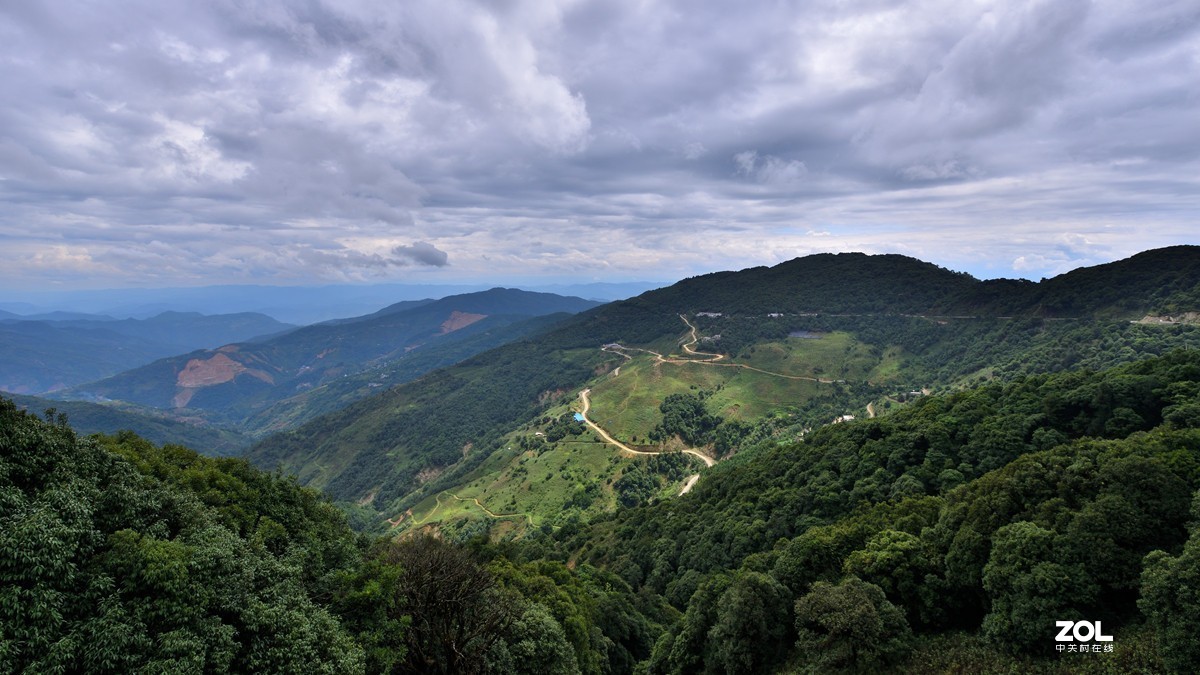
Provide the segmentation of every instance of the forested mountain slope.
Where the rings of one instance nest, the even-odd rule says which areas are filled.
[[[623,510],[572,531],[559,531],[553,539],[573,559],[614,570],[635,587],[662,593],[686,615],[656,647],[650,672],[768,672],[788,662],[806,672],[878,668],[959,670],[971,654],[938,653],[939,638],[966,630],[968,644],[992,645],[1024,659],[1055,656],[1052,617],[1098,620],[1117,635],[1117,652],[1125,666],[1161,668],[1151,635],[1158,630],[1158,654],[1181,673],[1200,663],[1190,635],[1172,632],[1200,608],[1191,594],[1161,604],[1156,600],[1183,589],[1200,565],[1194,528],[1200,506],[1200,355],[1192,349],[1098,373],[1083,371],[1025,377],[947,396],[930,397],[888,417],[820,428],[799,443],[762,446],[712,468],[691,495],[645,507]],[[834,616],[865,605],[872,616],[860,627]],[[1113,668],[1110,661],[1063,664],[1067,669]]]
[[[269,438],[251,450],[250,458],[261,466],[282,468],[343,501],[366,504],[382,518],[396,519],[411,511],[410,524],[446,512],[439,497],[470,496],[489,504],[489,489],[505,496],[492,512],[526,513],[532,523],[560,526],[575,514],[584,520],[623,499],[616,485],[630,466],[626,459],[573,478],[569,459],[536,486],[521,467],[550,448],[543,443],[554,421],[577,410],[579,391],[591,387],[599,417],[614,437],[654,452],[667,450],[674,435],[721,455],[766,437],[791,437],[845,415],[865,416],[932,389],[1079,367],[1104,368],[1187,346],[1200,346],[1200,330],[1189,324],[1136,325],[1128,320],[1163,311],[1200,284],[1200,247],[1176,247],[1069,274],[1089,282],[984,282],[903,256],[815,255],[766,268],[702,276],[585,312],[555,327],[311,421],[294,432]],[[648,439],[664,417],[659,408],[671,394],[694,396],[723,431],[689,438],[670,429]],[[565,440],[579,453],[613,455],[615,449],[587,430]],[[541,506],[542,516],[523,507],[523,495],[558,492],[561,501]],[[603,488],[576,499],[573,491],[598,477]],[[719,356],[721,363],[698,363],[712,358],[687,353],[688,348]],[[1078,316],[1053,316],[1069,306]],[[1156,284],[1173,290],[1163,293],[1147,290]]]
[[[419,536],[379,539],[351,534],[340,514],[317,493],[233,459],[213,460],[175,446],[158,448],[130,434],[81,440],[60,420],[43,421],[0,402],[0,669],[73,671],[318,669],[328,672],[658,673],[993,672],[1195,672],[1200,662],[1191,629],[1200,606],[1193,592],[1200,556],[1200,350],[1181,349],[1107,370],[1022,375],[953,393],[920,397],[886,416],[823,426],[797,440],[761,439],[709,469],[691,493],[582,520],[521,530],[515,541],[472,540],[469,548]],[[1102,623],[1112,642],[1082,641],[1091,653],[1059,653],[1048,616]],[[441,526],[444,540],[467,533]]]
[[[129,433],[80,439],[61,417],[43,421],[0,397],[0,672],[141,672],[442,673],[628,673],[649,655],[654,641],[678,615],[658,597],[635,594],[616,576],[585,565],[571,569],[559,562],[510,560],[497,551],[472,552],[428,537],[399,541],[359,538],[346,526],[343,515],[318,493],[234,459],[210,459],[178,446],[155,446]]]
[[[230,456],[242,454],[253,442],[252,438],[227,429],[216,427],[198,420],[179,420],[160,411],[132,406],[103,405],[79,401],[62,401],[13,394],[8,397],[21,409],[36,413],[52,409],[67,416],[73,429],[82,434],[115,434],[121,431],[131,431],[155,444],[176,444],[198,449],[211,456]]]

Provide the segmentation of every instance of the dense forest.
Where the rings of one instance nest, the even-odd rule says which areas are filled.
[[[763,672],[789,664],[802,670],[898,667],[930,637],[963,630],[1012,655],[1052,656],[1055,643],[1044,617],[1097,620],[1121,628],[1121,649],[1156,667],[1155,641],[1167,667],[1194,667],[1192,638],[1178,631],[1200,608],[1186,589],[1197,562],[1188,531],[1200,518],[1191,510],[1200,481],[1200,353],[1180,351],[1101,373],[1085,371],[1026,377],[948,396],[929,397],[889,417],[821,428],[800,443],[762,446],[714,467],[692,495],[653,506],[625,509],[555,542],[553,549],[616,572],[632,586],[661,593],[686,615],[657,643],[649,672]],[[870,625],[856,625],[846,617],[858,611],[871,615]]]
[[[129,433],[79,438],[53,410],[42,419],[0,403],[0,668],[43,672],[161,670],[381,672],[721,673],[1028,669],[1194,671],[1200,664],[1191,629],[1200,607],[1194,591],[1200,559],[1200,352],[1179,350],[1109,370],[1026,376],[954,394],[926,397],[887,417],[824,427],[795,443],[764,442],[713,468],[690,495],[642,506],[638,497],[612,515],[581,526],[533,533],[518,542],[448,542],[419,534],[395,539],[356,535],[325,497],[280,475],[263,473],[240,459],[209,459],[178,446],[156,446]],[[1058,654],[1049,618],[1099,621],[1115,638],[1113,654]],[[676,399],[667,407],[684,417],[695,401]]]
[[[569,566],[554,561],[514,561],[484,545],[473,550],[424,536],[398,541],[360,537],[349,529],[341,512],[318,493],[280,476],[265,473],[238,459],[210,459],[178,446],[156,446],[129,433],[81,438],[52,410],[42,420],[0,399],[0,671],[49,673],[210,672],[586,673],[627,672],[649,656],[655,637],[679,614],[655,595],[634,593],[619,577],[587,565]]]

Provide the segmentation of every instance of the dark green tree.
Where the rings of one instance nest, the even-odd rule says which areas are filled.
[[[739,572],[732,584],[720,597],[717,607],[716,621],[708,633],[708,640],[714,647],[711,662],[706,663],[706,670],[731,675],[768,672],[782,660],[788,649],[787,639],[791,633],[791,597],[786,588],[770,576],[755,572]]]
[[[805,672],[820,673],[835,671],[877,671],[895,662],[909,650],[911,641],[911,631],[901,610],[888,601],[881,588],[854,577],[848,577],[836,585],[821,581],[814,583],[810,592],[795,603],[796,647],[804,662]]]
[[[576,675],[581,672],[572,646],[567,640],[562,627],[542,604],[534,602],[526,604],[520,615],[508,628],[503,637],[493,645],[487,656],[490,672],[517,675]]]
[[[1200,620],[1200,491],[1193,500],[1193,514],[1196,519],[1191,534],[1180,555],[1173,557],[1159,549],[1146,556],[1141,581],[1142,596],[1138,602],[1139,607],[1156,631],[1159,653],[1165,665],[1179,673],[1200,672],[1200,641],[1196,640],[1197,625]]]
[[[1049,620],[1076,620],[1086,618],[1075,608],[1094,604],[1099,589],[1082,564],[1060,562],[1056,550],[1056,536],[1054,532],[1026,520],[1001,527],[994,535],[991,556],[983,571],[983,585],[991,599],[991,610],[984,619],[982,629],[985,636],[1014,650],[1038,652],[1047,650],[1053,644],[1047,639]]]
[[[493,577],[469,551],[429,536],[421,536],[394,543],[381,556],[383,563],[400,566],[397,588],[403,607],[413,617],[407,633],[407,657],[399,666],[399,672],[460,674],[487,672],[487,654],[507,629],[520,615],[519,596],[498,587]]]

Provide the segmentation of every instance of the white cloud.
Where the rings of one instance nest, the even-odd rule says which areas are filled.
[[[473,0],[234,2],[170,5],[134,0],[89,5],[49,0],[11,5],[0,16],[0,86],[19,93],[0,108],[0,284],[108,279],[117,284],[174,275],[199,283],[278,278],[361,279],[424,275],[606,275],[665,278],[754,264],[817,250],[899,251],[982,273],[1037,275],[1124,256],[1150,246],[1194,242],[1200,205],[1200,125],[1195,125],[1194,84],[1200,77],[1200,14],[1192,4],[1018,0],[819,3],[793,1],[731,9],[726,3],[619,0],[489,3]]]

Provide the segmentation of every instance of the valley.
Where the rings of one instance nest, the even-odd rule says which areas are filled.
[[[598,517],[626,503],[677,497],[696,472],[683,467],[645,464],[654,455],[611,452],[622,447],[640,452],[677,454],[688,448],[717,459],[765,442],[794,439],[833,421],[890,414],[933,392],[963,389],[1032,372],[1082,366],[1105,367],[1196,341],[1190,326],[1131,323],[1147,314],[1142,304],[1116,319],[1107,304],[1075,304],[1076,316],[1045,316],[1055,304],[1034,287],[1021,285],[1009,301],[990,290],[981,306],[979,286],[1005,289],[989,281],[964,286],[965,279],[896,256],[815,256],[779,266],[790,273],[759,269],[695,279],[583,313],[538,335],[389,391],[260,443],[249,455],[265,465],[278,465],[329,491],[362,519],[379,529],[408,511],[454,531],[473,532],[492,527],[481,509],[437,507],[440,492],[478,500],[494,513],[527,514],[526,525],[557,527]],[[878,283],[869,284],[856,296],[844,283],[817,294],[826,279],[882,279],[894,276],[888,287],[923,285],[923,306],[910,297],[896,312],[880,311]],[[1123,285],[1132,294],[1146,280],[1128,270],[1147,268],[1142,258],[1116,264],[1097,286]],[[549,430],[584,407],[588,413],[576,432],[548,441]],[[1173,250],[1154,254],[1178,262],[1176,274],[1195,274],[1195,262]],[[508,536],[520,535],[526,526],[508,524]]]

